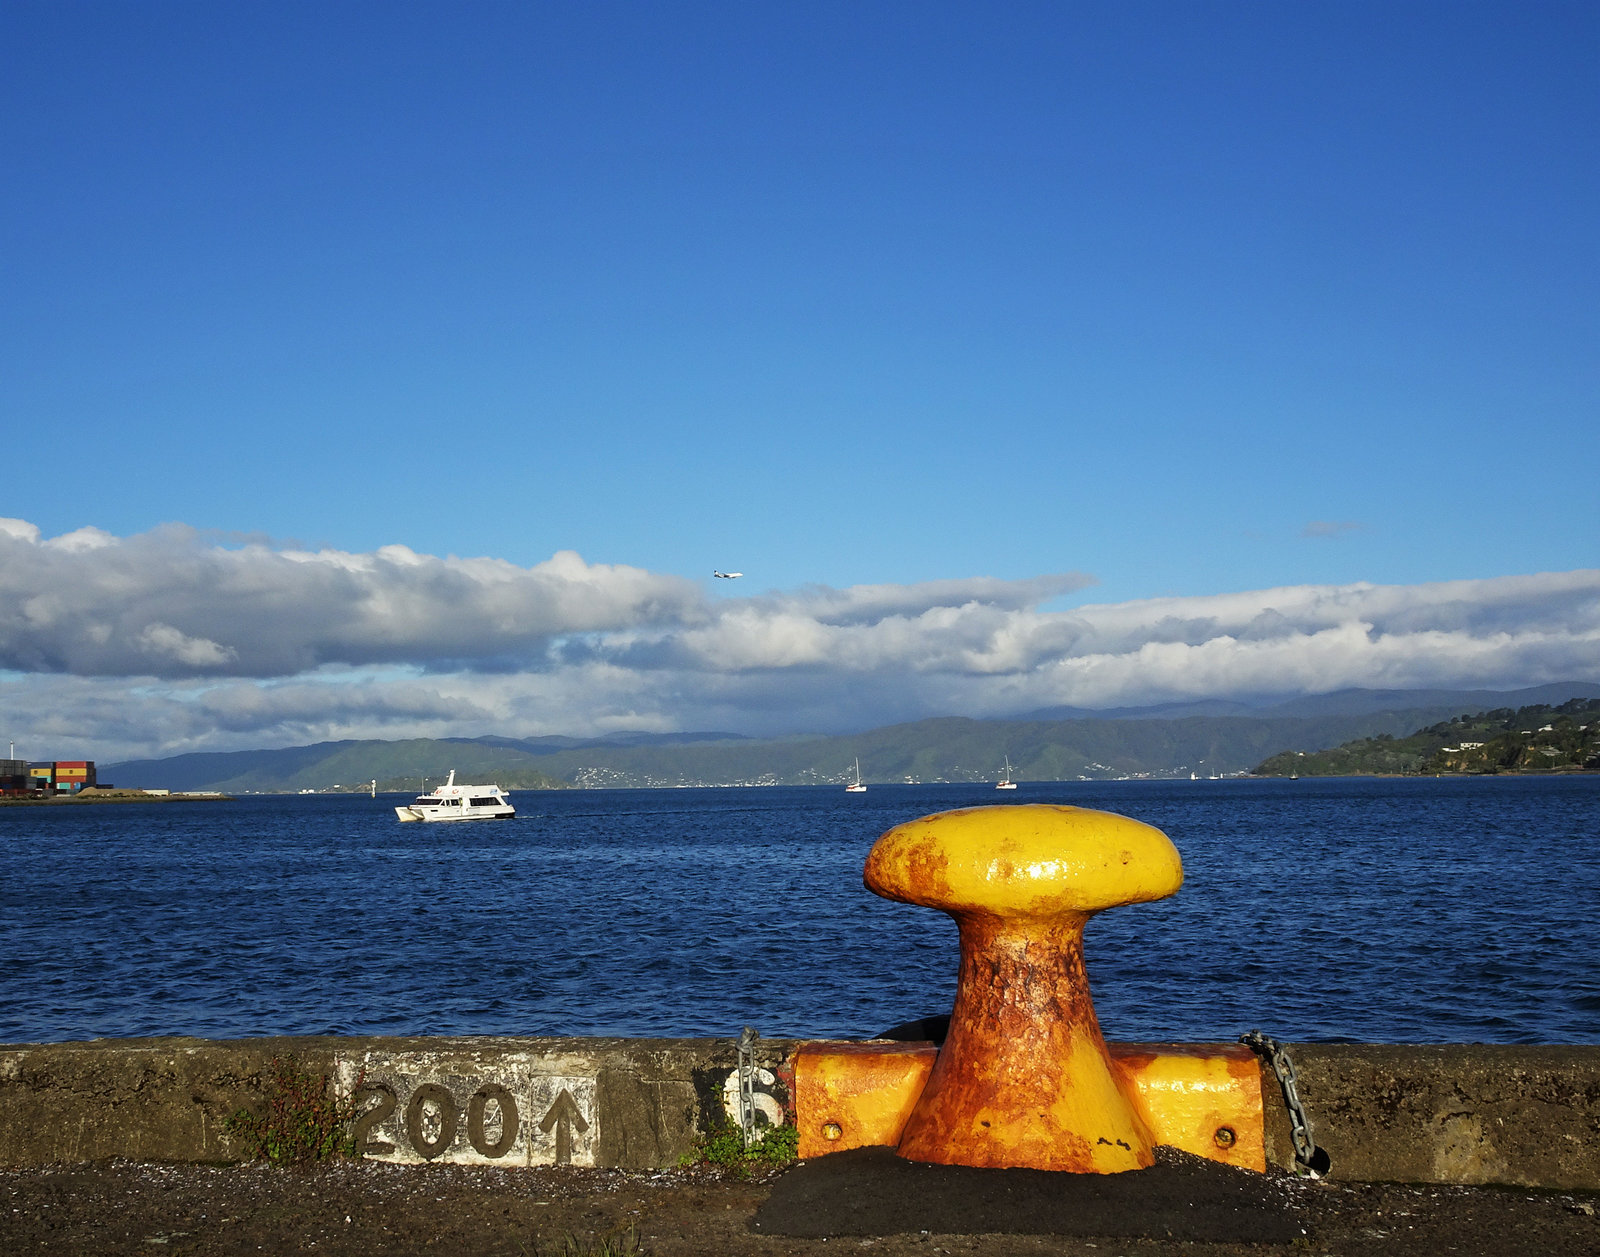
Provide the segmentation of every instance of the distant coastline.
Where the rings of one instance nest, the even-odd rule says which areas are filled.
[[[1444,772],[1389,772],[1367,771],[1320,772],[1303,770],[1297,773],[1253,771],[1242,776],[1255,780],[1286,780],[1303,779],[1308,780],[1333,778],[1392,779],[1464,779],[1484,777],[1532,778],[1586,776],[1600,776],[1600,769],[1563,767],[1546,770],[1475,772],[1466,771]]]
[[[123,804],[221,801],[234,801],[233,796],[218,792],[154,792],[145,790],[90,787],[74,794],[39,797],[16,797],[0,798],[0,807],[13,806],[35,807],[72,806],[99,804]]]

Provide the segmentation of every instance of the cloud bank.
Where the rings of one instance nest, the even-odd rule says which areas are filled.
[[[1322,692],[1353,686],[1510,688],[1558,680],[1600,680],[1600,570],[1403,586],[1309,586],[1043,610],[1050,602],[1093,583],[1080,574],[799,590],[717,601],[697,582],[625,566],[589,564],[569,551],[527,568],[494,558],[440,558],[389,545],[369,554],[221,544],[176,525],[125,539],[90,528],[47,539],[25,521],[0,519],[0,692],[19,755],[115,758],[365,737],[588,734],[617,729],[718,729],[762,735],[846,730],[932,715],[1002,716],[1054,705],[1101,707],[1194,698]]]
[[[391,545],[369,554],[271,549],[260,543],[230,549],[207,543],[193,530],[173,526],[123,540],[91,528],[45,541],[23,520],[0,520],[0,668],[90,676],[289,676],[332,664],[354,667],[384,663],[479,667],[492,660],[534,660],[558,634],[614,631],[636,625],[688,622],[705,613],[698,587],[686,580],[629,567],[591,565],[567,551],[529,569],[495,559],[436,558]]]

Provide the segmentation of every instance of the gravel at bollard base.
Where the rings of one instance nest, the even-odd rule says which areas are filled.
[[[1155,1166],[1117,1174],[1084,1174],[1021,1169],[987,1169],[908,1162],[887,1148],[869,1146],[805,1162],[778,1179],[756,1214],[753,1226],[764,1233],[799,1237],[878,1236],[904,1233],[1027,1234],[1119,1238],[1156,1236],[1183,1241],[1290,1244],[1308,1233],[1292,1206],[1292,1180],[1246,1172],[1167,1147],[1157,1148]]]
[[[1290,1242],[1188,1241],[1169,1237],[1152,1226],[1155,1216],[1123,1218],[1119,1237],[918,1230],[881,1236],[790,1237],[764,1233],[753,1226],[781,1190],[827,1158],[749,1181],[712,1169],[641,1171],[338,1163],[302,1168],[97,1162],[0,1171],[0,1253],[116,1257],[188,1254],[222,1257],[260,1257],[264,1253],[309,1252],[335,1257],[457,1253],[486,1257],[595,1257],[605,1251],[642,1257],[825,1257],[842,1252],[888,1257],[1034,1257],[1323,1257],[1520,1257],[1524,1254],[1600,1257],[1600,1194],[1540,1193],[1527,1190],[1265,1179],[1278,1194],[1277,1209],[1298,1228]]]

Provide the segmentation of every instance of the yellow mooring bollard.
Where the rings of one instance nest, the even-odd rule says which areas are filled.
[[[1152,1133],[1114,1070],[1093,1009],[1081,951],[1086,918],[1108,907],[1165,898],[1182,886],[1182,861],[1169,839],[1159,829],[1119,815],[1067,806],[1025,805],[974,808],[930,816],[892,828],[878,840],[865,863],[864,884],[883,897],[941,909],[958,921],[961,954],[957,993],[948,1035],[899,1139],[898,1153],[911,1160],[960,1165],[1114,1173],[1153,1165]]]

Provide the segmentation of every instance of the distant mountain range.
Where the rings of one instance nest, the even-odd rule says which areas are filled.
[[[1060,707],[1040,709],[1015,718],[1024,720],[1101,719],[1165,719],[1195,716],[1306,717],[1367,714],[1406,709],[1445,707],[1461,712],[1493,709],[1515,705],[1557,704],[1574,697],[1600,697],[1600,685],[1582,682],[1563,682],[1509,691],[1479,690],[1399,690],[1347,689],[1330,693],[1284,699],[1280,696],[1266,696],[1255,699],[1212,699],[1138,707],[1099,709]]]
[[[101,765],[98,775],[117,786],[264,793],[365,788],[375,778],[380,790],[412,791],[441,781],[452,768],[462,781],[494,781],[508,789],[840,784],[850,779],[856,758],[868,783],[994,780],[1008,757],[1018,781],[1166,778],[1241,774],[1281,751],[1318,751],[1360,738],[1398,737],[1465,713],[1600,697],[1600,684],[1562,683],[1511,691],[1347,691],[1280,702],[1207,702],[1099,711],[1052,707],[1009,721],[939,717],[847,735],[760,740],[727,733],[618,733],[595,738],[353,740],[271,750],[205,753]]]

